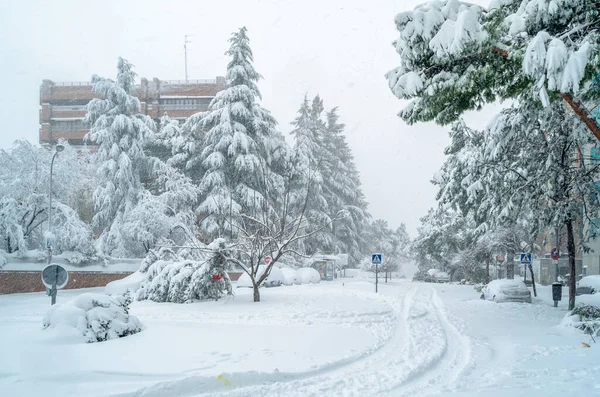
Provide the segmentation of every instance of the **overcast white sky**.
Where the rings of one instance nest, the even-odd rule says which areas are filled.
[[[320,0],[286,1],[281,0],[199,1],[156,0],[84,2],[78,0],[28,1],[1,1],[0,8],[0,67],[3,82],[0,97],[1,122],[0,147],[6,147],[19,137],[38,142],[39,85],[44,78],[56,81],[86,81],[94,74],[115,78],[117,56],[122,56],[135,64],[137,73],[147,78],[184,79],[183,41],[186,34],[192,35],[188,56],[189,79],[213,78],[225,74],[227,41],[231,33],[243,25],[248,28],[257,69],[264,77],[259,86],[263,96],[263,106],[272,111],[283,132],[287,132],[304,95],[320,94],[327,108],[339,106],[349,143],[353,150],[373,217],[385,219],[394,227],[404,222],[413,236],[420,219],[434,203],[435,189],[428,181],[443,162],[443,148],[448,144],[447,129],[431,124],[407,126],[396,115],[405,104],[392,96],[383,74],[399,64],[399,57],[391,45],[397,34],[393,20],[396,13],[412,9],[421,0],[354,0],[334,1]],[[493,114],[489,111],[468,116],[474,127],[482,126]]]

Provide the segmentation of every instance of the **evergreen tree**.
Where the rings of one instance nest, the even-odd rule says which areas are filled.
[[[326,227],[319,232],[302,241],[305,254],[312,255],[318,252],[331,252],[335,246],[335,240],[331,230],[332,218],[332,211],[325,195],[325,183],[323,175],[323,171],[328,154],[323,145],[323,137],[325,126],[320,117],[323,109],[321,100],[318,96],[313,99],[312,108],[306,96],[298,112],[298,115],[292,124],[294,128],[291,133],[295,140],[293,161],[299,174],[303,177],[302,185],[309,187],[309,198],[307,204],[306,217],[309,223],[308,229]]]
[[[328,155],[323,168],[324,189],[330,212],[330,217],[334,218],[340,211],[344,212],[345,216],[333,222],[332,229],[337,253],[348,253],[357,264],[365,252],[365,242],[362,236],[368,224],[369,216],[366,203],[361,186],[360,175],[355,165],[352,152],[343,133],[345,126],[338,122],[337,108],[334,108],[325,115],[327,121],[323,137],[323,146]]]
[[[184,143],[185,139],[183,135],[182,129],[177,120],[173,120],[165,113],[160,119],[157,133],[151,135],[145,144],[144,149],[146,154],[159,159],[164,162],[183,169],[185,168],[185,163],[183,164],[181,149]]]
[[[97,212],[93,220],[94,226],[99,233],[100,248],[103,253],[117,255],[128,255],[122,244],[121,226],[125,215],[132,210],[139,200],[143,191],[143,187],[140,174],[148,164],[143,149],[144,144],[149,138],[155,126],[151,118],[140,113],[140,101],[132,94],[135,76],[133,65],[119,57],[117,68],[117,77],[116,81],[95,76],[92,77],[93,91],[101,96],[92,100],[87,107],[86,121],[92,126],[85,138],[99,146],[96,156],[100,165],[98,171],[99,185],[94,193],[94,201]]]
[[[282,185],[281,178],[274,170],[282,167],[281,163],[285,162],[287,150],[282,136],[275,128],[276,122],[269,112],[261,107],[257,102],[261,97],[256,82],[261,78],[252,65],[253,59],[246,28],[242,28],[230,38],[230,47],[227,53],[231,59],[227,67],[227,76],[228,88],[218,93],[212,102],[207,113],[196,118],[196,124],[190,128],[205,131],[200,159],[205,171],[199,185],[203,192],[201,203],[197,211],[204,216],[201,224],[204,231],[210,235],[234,237],[240,225],[241,215],[256,216],[272,205],[277,196],[276,189]]]
[[[389,85],[395,95],[412,101],[399,115],[409,123],[434,120],[439,123],[446,124],[456,120],[464,112],[504,98],[520,98],[533,92],[547,105],[552,101],[560,102],[563,98],[591,131],[600,139],[600,127],[580,99],[586,100],[599,97],[600,93],[597,86],[589,84],[600,64],[600,58],[593,56],[600,48],[598,37],[600,26],[597,19],[599,7],[596,3],[579,0],[566,0],[551,4],[534,0],[493,2],[489,10],[466,2],[448,0],[428,2],[396,16],[396,25],[400,34],[394,45],[401,58],[401,65],[387,74]]]
[[[496,232],[502,228],[524,230],[526,234],[521,241],[532,250],[536,236],[550,228],[566,227],[568,238],[568,251],[571,269],[570,273],[574,275],[576,254],[574,225],[583,218],[593,219],[599,207],[597,189],[594,182],[600,178],[598,165],[582,154],[595,142],[577,116],[564,111],[564,106],[556,101],[545,107],[535,98],[531,96],[527,99],[501,112],[490,124],[487,130],[469,145],[456,145],[457,151],[445,164],[444,176],[439,179],[441,198],[449,205],[461,208],[465,216],[476,221],[475,237],[480,238],[484,233]],[[574,277],[570,286],[570,306],[574,305]],[[515,243],[506,245],[509,254],[514,253]]]

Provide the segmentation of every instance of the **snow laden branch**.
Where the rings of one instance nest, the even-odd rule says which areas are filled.
[[[600,91],[593,81],[599,66],[599,30],[598,7],[578,0],[559,0],[548,2],[535,0],[511,1],[493,1],[488,10],[478,6],[454,0],[429,2],[418,6],[414,10],[396,15],[396,25],[400,34],[394,45],[400,57],[401,65],[387,73],[388,83],[393,93],[400,98],[413,100],[399,115],[409,123],[434,120],[441,124],[453,123],[465,110],[480,109],[484,104],[503,99],[519,99],[534,91],[545,106],[554,101],[563,99],[593,134],[600,140],[600,126],[583,101],[600,97]]]

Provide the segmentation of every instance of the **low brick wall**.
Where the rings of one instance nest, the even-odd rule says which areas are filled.
[[[42,284],[41,277],[41,272],[35,271],[0,271],[0,294],[7,294],[45,291],[46,287]],[[123,273],[85,272],[69,272],[69,281],[64,289],[72,289],[96,287],[104,286],[112,281],[121,279],[131,274],[127,272]]]
[[[41,272],[37,271],[12,271],[0,271],[0,294],[24,293],[45,291],[45,287],[41,281]],[[64,289],[74,289],[106,286],[109,282],[121,279],[131,274],[130,272],[115,273],[95,272],[69,272],[69,281]],[[232,281],[238,280],[242,273],[238,272],[230,272],[229,275]]]

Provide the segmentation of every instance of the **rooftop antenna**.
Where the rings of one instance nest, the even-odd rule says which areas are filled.
[[[185,82],[188,83],[188,73],[187,54],[187,44],[191,43],[192,42],[187,39],[192,36],[190,35],[185,35],[184,38],[184,50],[185,70]]]

